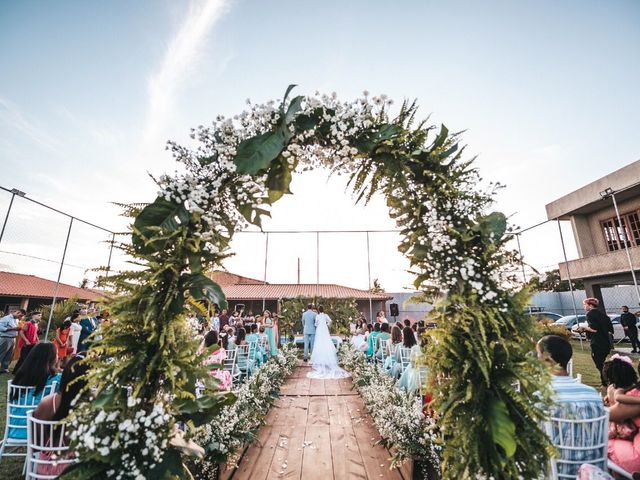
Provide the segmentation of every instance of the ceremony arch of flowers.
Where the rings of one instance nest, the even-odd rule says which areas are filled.
[[[182,167],[180,173],[158,177],[159,194],[153,203],[127,207],[132,220],[131,241],[121,245],[142,267],[107,278],[115,293],[108,307],[117,320],[106,326],[93,350],[90,380],[92,400],[76,410],[74,447],[82,461],[65,475],[71,478],[110,476],[117,478],[189,478],[186,456],[194,450],[187,441],[234,399],[233,394],[218,392],[214,383],[208,384],[204,396],[194,397],[196,379],[208,378],[185,318],[187,303],[197,307],[203,299],[225,306],[223,291],[205,273],[221,266],[234,234],[251,224],[261,227],[261,217],[269,214],[269,206],[288,192],[294,172],[323,167],[338,175],[347,175],[357,203],[383,194],[391,216],[401,230],[400,251],[409,259],[417,290],[440,298],[432,315],[439,327],[431,334],[426,354],[433,381],[433,403],[442,436],[442,475],[446,478],[537,478],[548,462],[548,440],[538,425],[544,415],[540,392],[545,392],[546,377],[539,362],[531,355],[532,324],[523,314],[528,292],[509,288],[508,270],[515,257],[506,244],[510,238],[505,215],[490,210],[497,184],[481,187],[482,180],[471,159],[466,159],[459,135],[417,119],[417,104],[404,102],[395,116],[390,115],[391,100],[366,94],[353,102],[341,102],[335,94],[288,97],[294,86],[289,86],[282,101],[253,104],[234,118],[217,117],[211,126],[194,128],[195,149],[169,142],[169,148]]]

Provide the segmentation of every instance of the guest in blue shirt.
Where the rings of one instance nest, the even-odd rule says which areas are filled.
[[[554,395],[554,404],[549,413],[549,417],[571,420],[588,420],[601,417],[606,414],[603,399],[595,388],[581,383],[567,374],[567,366],[572,357],[572,346],[565,338],[555,335],[548,335],[539,340],[537,347],[538,358],[547,365],[552,375],[552,388]],[[602,456],[602,448],[589,450],[569,448],[558,448],[558,455],[557,463],[558,473],[567,478],[575,476],[581,463],[592,463],[606,470],[606,454],[604,460],[596,464],[595,460]],[[598,433],[593,431],[594,426],[589,424],[565,424],[560,432],[557,422],[553,422],[551,435],[554,445],[558,446],[560,439],[564,439],[564,444],[579,448],[585,439],[602,437],[603,432]],[[602,428],[608,429],[608,424]]]
[[[16,394],[10,398],[10,402],[17,402],[22,405],[28,405],[28,407],[10,407],[11,424],[16,427],[9,429],[9,437],[13,439],[20,439],[24,440],[27,438],[26,421],[27,412],[40,402],[43,396],[57,391],[61,375],[56,369],[57,359],[57,352],[53,343],[47,342],[40,342],[33,347],[18,370],[12,383],[18,386],[33,387],[27,394],[18,399]]]

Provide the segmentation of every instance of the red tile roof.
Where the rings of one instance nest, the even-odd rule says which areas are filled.
[[[385,293],[371,293],[366,291],[334,284],[242,284],[238,285],[223,285],[222,288],[228,300],[255,300],[270,299],[293,298],[301,297],[308,298],[316,296],[324,298],[354,298],[358,300],[391,300],[393,297]]]
[[[27,275],[3,271],[0,271],[0,295],[5,296],[12,296],[26,298],[52,298],[54,294],[56,282],[31,275]],[[91,289],[84,289],[61,283],[58,289],[58,298],[67,299],[75,296],[82,300],[87,300],[94,301],[103,297],[99,291]]]
[[[223,287],[229,285],[256,284],[262,285],[264,283],[263,281],[235,274],[228,272],[220,271],[216,271],[208,275],[210,278],[219,285]]]

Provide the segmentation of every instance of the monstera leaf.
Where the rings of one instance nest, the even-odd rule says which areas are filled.
[[[223,392],[216,392],[216,393],[202,396],[196,399],[188,399],[182,398],[173,400],[173,404],[179,412],[177,419],[184,422],[191,421],[197,427],[201,426],[211,421],[219,414],[221,409],[225,406],[234,403],[236,398],[234,394]]]
[[[155,235],[174,231],[181,225],[190,221],[190,214],[183,204],[178,204],[166,200],[162,197],[158,197],[154,202],[146,206],[137,216],[134,223],[134,228],[139,234],[134,234],[132,240],[135,247],[140,250],[162,250],[166,244],[166,240],[162,239],[156,241],[147,242]]]
[[[489,422],[492,438],[495,444],[499,445],[503,450],[507,458],[512,457],[515,453],[517,447],[516,440],[516,426],[510,418],[505,402],[499,399],[492,398],[489,403]]]
[[[200,273],[194,274],[184,274],[181,279],[182,286],[186,289],[188,289],[192,297],[196,300],[206,300],[218,304],[221,309],[226,308],[227,306],[226,298],[220,286],[214,282],[208,277]]]
[[[243,141],[238,146],[235,158],[235,162],[239,173],[254,175],[262,170],[266,170],[274,159],[278,157],[294,134],[289,131],[288,125],[294,118],[301,109],[301,105],[304,98],[303,96],[297,96],[290,102],[287,109],[285,110],[286,101],[290,92],[297,85],[289,85],[286,91],[280,108],[281,120],[276,129]]]
[[[281,159],[280,161],[274,162],[269,171],[267,178],[266,184],[268,188],[269,201],[273,203],[282,197],[286,193],[291,193],[289,188],[292,178],[292,174],[286,159]]]
[[[236,163],[237,171],[242,174],[247,174],[254,175],[262,170],[266,170],[274,159],[278,157],[286,145],[288,139],[285,129],[279,128],[272,132],[267,132],[243,141],[238,145],[236,155],[234,161]]]
[[[494,212],[490,214],[480,218],[478,222],[472,228],[475,232],[480,232],[482,236],[493,243],[497,242],[502,238],[506,231],[507,227],[507,223],[506,216],[500,212]]]

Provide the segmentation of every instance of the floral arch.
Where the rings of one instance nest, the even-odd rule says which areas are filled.
[[[384,96],[371,97],[367,94],[353,102],[340,102],[335,94],[290,97],[291,85],[280,103],[250,104],[247,110],[232,118],[217,117],[212,126],[195,128],[191,136],[200,143],[196,149],[168,143],[174,157],[184,166],[182,172],[158,178],[159,194],[152,204],[127,207],[127,213],[132,216],[131,241],[121,245],[143,268],[110,276],[107,280],[116,293],[108,306],[119,321],[105,327],[104,338],[95,345],[90,380],[95,400],[78,409],[75,442],[82,461],[66,475],[75,479],[107,475],[120,478],[189,478],[185,457],[187,448],[175,439],[176,421],[185,426],[187,440],[198,427],[213,419],[223,405],[233,402],[233,395],[216,391],[215,385],[207,385],[206,394],[197,399],[194,395],[196,379],[206,378],[185,320],[186,303],[197,306],[204,300],[225,305],[223,291],[203,273],[221,266],[234,233],[250,224],[261,226],[261,215],[269,215],[269,206],[287,193],[294,171],[324,167],[348,177],[357,201],[367,201],[376,193],[384,194],[391,216],[401,229],[400,251],[410,260],[417,290],[441,298],[432,314],[439,326],[428,338],[428,366],[433,373],[434,407],[443,436],[442,475],[446,478],[537,478],[548,462],[548,441],[538,426],[544,412],[533,402],[536,392],[543,391],[546,377],[538,361],[529,354],[532,347],[531,322],[523,315],[528,293],[509,288],[509,267],[515,256],[505,245],[510,238],[504,214],[489,211],[497,184],[484,190],[472,160],[464,159],[459,135],[416,119],[416,103],[403,103],[396,116],[389,115],[391,101]]]

